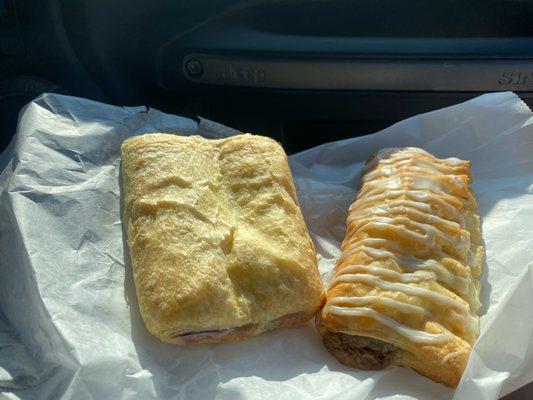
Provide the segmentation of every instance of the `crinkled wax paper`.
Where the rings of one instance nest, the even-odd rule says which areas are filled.
[[[481,333],[461,384],[455,392],[404,368],[392,367],[376,372],[363,372],[342,366],[325,350],[311,322],[304,328],[274,331],[239,343],[185,347],[162,344],[147,332],[139,315],[129,263],[125,255],[120,215],[119,146],[129,136],[150,132],[174,132],[185,136],[198,132],[209,137],[228,136],[237,131],[205,120],[198,122],[143,107],[122,108],[71,97],[45,94],[29,104],[21,114],[15,142],[0,158],[5,168],[0,180],[0,302],[3,319],[0,328],[0,383],[6,398],[127,399],[374,399],[495,399],[533,380],[533,129],[533,114],[514,93],[487,94],[465,103],[410,118],[373,135],[326,144],[289,157],[304,216],[316,245],[321,273],[328,281],[344,234],[347,209],[355,194],[363,161],[373,152],[388,146],[420,146],[441,157],[455,156],[471,160],[487,252],[482,288]]]

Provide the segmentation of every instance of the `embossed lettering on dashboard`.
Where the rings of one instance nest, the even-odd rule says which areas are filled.
[[[501,73],[501,74],[498,80],[499,85],[524,86],[533,86],[533,72],[523,71],[505,71]]]
[[[223,80],[235,82],[245,83],[252,84],[256,85],[261,82],[266,78],[266,72],[263,68],[246,67],[242,67],[234,63],[229,63],[227,69],[221,73],[221,77]]]

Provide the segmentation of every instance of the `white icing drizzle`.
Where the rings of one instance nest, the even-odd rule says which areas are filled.
[[[425,311],[423,307],[418,306],[407,303],[402,302],[391,298],[383,296],[375,296],[361,296],[357,297],[351,296],[339,296],[331,299],[329,303],[331,304],[348,303],[352,305],[360,306],[365,305],[372,304],[381,304],[395,308],[400,311],[405,313],[412,314],[425,314]]]
[[[449,157],[451,158],[442,159],[442,161],[443,161],[449,165],[454,166],[460,166],[466,164],[466,162],[465,161],[455,157]]]
[[[457,358],[458,356],[469,352],[467,349],[463,348],[462,348],[458,350],[450,353],[443,357],[441,361],[444,364],[448,362],[448,360],[452,359],[453,358]]]
[[[442,182],[438,180],[431,177],[419,175],[414,175],[412,179],[411,187],[417,189],[422,190],[426,189],[436,193],[443,193],[450,194],[451,190]],[[450,182],[455,186],[464,187],[464,181],[458,177],[452,176]]]
[[[349,208],[350,211],[359,209],[371,203],[380,202],[405,195],[409,199],[418,203],[418,207],[422,207],[426,206],[425,209],[429,212],[431,209],[429,202],[433,202],[437,204],[449,215],[451,215],[455,222],[459,223],[463,227],[465,226],[465,222],[464,218],[453,205],[448,202],[435,193],[413,190],[391,190],[386,192],[358,198]]]
[[[454,310],[450,310],[450,313],[448,314],[448,318],[458,320],[462,323],[466,325],[466,330],[472,332],[476,335],[480,334],[479,333],[479,321],[478,317],[469,313],[458,313]]]
[[[436,275],[438,280],[448,287],[464,296],[468,295],[470,284],[470,280],[456,275],[451,272],[440,263],[434,259],[422,260],[412,257],[402,257],[401,266],[410,271],[427,270],[433,271]]]
[[[403,160],[399,162],[386,167],[377,168],[372,171],[367,173],[362,177],[362,181],[365,182],[377,179],[383,178],[390,177],[399,173],[421,173],[427,175],[442,175],[443,171],[434,167],[427,163],[423,163],[419,166],[410,165],[412,160]],[[398,168],[402,166],[405,168]]]
[[[453,339],[453,335],[446,331],[436,334],[430,333],[420,330],[411,328],[398,322],[393,319],[370,308],[364,307],[351,308],[328,305],[325,311],[335,314],[345,316],[355,316],[371,318],[396,331],[396,332],[414,342],[435,345],[447,342]]]
[[[461,227],[458,223],[447,220],[435,215],[427,214],[428,210],[425,208],[426,213],[419,211],[419,204],[424,204],[415,202],[403,200],[394,200],[389,203],[351,212],[348,218],[348,223],[356,219],[367,218],[373,216],[384,216],[398,214],[398,213],[405,214],[418,219],[422,222],[426,222],[441,226],[446,229],[452,232],[456,232],[461,230]]]
[[[459,219],[461,227],[465,227],[465,222],[464,218],[458,211],[458,210],[446,201],[439,197],[439,196],[429,192],[417,191],[406,191],[406,196],[414,200],[421,201],[419,202],[426,201],[433,201],[439,205],[456,218]]]
[[[355,224],[353,231],[354,233],[364,228],[366,229],[391,230],[402,236],[404,236],[427,247],[432,247],[435,245],[435,241],[438,231],[432,226],[411,221],[409,218],[403,217],[396,217],[392,218],[376,216],[370,219],[362,220],[359,224]],[[422,231],[425,233],[420,233],[414,230],[407,229],[405,225],[409,225]]]
[[[371,169],[378,163],[388,165],[403,161],[410,161],[414,159],[413,154],[414,152],[430,159],[432,164],[436,168],[441,168],[445,172],[452,173],[454,167],[458,167],[467,164],[467,162],[454,157],[443,159],[438,159],[429,153],[419,148],[411,147],[407,147],[403,148],[387,148],[380,150],[370,162],[365,166],[365,170]],[[416,161],[421,162],[417,158]],[[450,166],[452,170],[450,172]]]
[[[459,293],[464,296],[468,296],[470,284],[469,279],[458,276],[452,273],[444,267],[441,263],[433,259],[423,260],[415,257],[403,255],[388,247],[396,247],[394,242],[384,239],[368,238],[360,241],[361,245],[356,246],[348,249],[341,254],[338,264],[345,260],[352,255],[360,251],[364,252],[376,259],[385,259],[390,258],[403,268],[409,271],[431,271],[436,274],[437,280],[441,282],[451,289]],[[386,249],[382,249],[371,247],[373,245],[380,245],[388,248]]]
[[[464,189],[465,183],[459,176],[448,176],[448,179],[439,180],[435,179],[431,176],[425,176],[407,175],[402,177],[397,177],[387,178],[365,182],[358,195],[358,199],[364,196],[370,196],[374,194],[379,194],[386,190],[427,190],[434,194],[452,195],[453,187]],[[466,200],[456,196],[456,200],[463,202]],[[451,189],[448,184],[454,185]],[[403,187],[407,185],[407,189]]]
[[[424,271],[420,273],[401,273],[393,270],[374,266],[360,265],[347,265],[337,271],[337,276],[349,274],[364,273],[368,273],[393,279],[395,279],[402,283],[414,283],[426,280],[434,280],[436,275],[432,272]]]
[[[363,283],[372,286],[379,286],[382,290],[403,292],[408,295],[427,298],[442,306],[450,306],[458,309],[466,314],[469,314],[469,309],[467,305],[453,298],[422,287],[409,285],[409,284],[385,281],[375,276],[367,274],[342,274],[335,276],[330,287],[334,287],[337,283]]]
[[[328,299],[326,310],[333,314],[371,318],[392,329],[414,342],[433,344],[443,343],[453,339],[453,335],[447,331],[435,334],[409,327],[373,309],[372,305],[380,304],[404,313],[417,314],[431,320],[431,315],[422,307],[387,297],[386,292],[400,292],[406,295],[427,299],[433,303],[450,309],[446,315],[446,321],[459,320],[468,332],[477,333],[479,329],[478,318],[471,314],[469,304],[476,303],[472,279],[456,276],[437,260],[450,259],[464,264],[467,257],[472,258],[470,234],[465,228],[465,219],[462,212],[466,201],[471,199],[465,178],[458,175],[458,167],[466,166],[467,162],[454,158],[439,160],[419,148],[402,149],[386,149],[376,155],[365,167],[366,172],[362,179],[363,185],[356,200],[351,204],[348,219],[348,230],[335,276],[330,285],[330,289],[341,283],[358,283],[379,288],[384,293],[361,296],[341,296]],[[419,285],[423,281],[439,281],[465,298],[467,303]],[[412,255],[403,255],[399,245],[391,237],[414,242],[414,254],[429,254],[429,259],[422,260]],[[355,264],[341,265],[359,251],[376,260],[369,265]],[[392,260],[406,272],[401,272],[388,268],[379,260]],[[443,362],[460,354],[460,350],[446,356]],[[457,196],[466,196],[466,200]],[[360,238],[352,242],[351,238]],[[413,153],[423,155],[417,157]]]
[[[357,220],[349,228],[348,234],[352,235],[359,231],[371,229],[386,231],[393,231],[401,237],[405,237],[418,243],[426,247],[435,247],[437,238],[452,248],[455,253],[462,257],[466,254],[470,246],[470,240],[468,232],[461,230],[459,234],[454,237],[451,237],[434,226],[429,224],[415,221],[405,216],[386,217],[378,215]]]

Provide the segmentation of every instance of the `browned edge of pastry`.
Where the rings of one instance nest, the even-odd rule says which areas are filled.
[[[198,344],[232,342],[256,336],[264,332],[280,328],[289,328],[298,327],[303,325],[314,317],[317,310],[310,312],[299,312],[286,315],[278,318],[274,320],[260,323],[250,324],[239,327],[219,330],[185,333],[167,337],[164,341],[168,343],[187,345]]]

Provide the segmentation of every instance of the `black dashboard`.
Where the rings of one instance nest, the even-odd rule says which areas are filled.
[[[199,115],[242,130],[269,135],[281,141],[290,153],[324,142],[371,133],[406,117],[456,103],[488,91],[513,90],[528,102],[533,101],[533,2],[520,0],[478,1],[399,2],[391,0],[362,1],[240,0],[155,1],[127,0],[0,0],[0,149],[6,146],[15,130],[17,113],[26,102],[44,91],[65,93],[120,105],[147,105],[171,113],[192,117]]]

